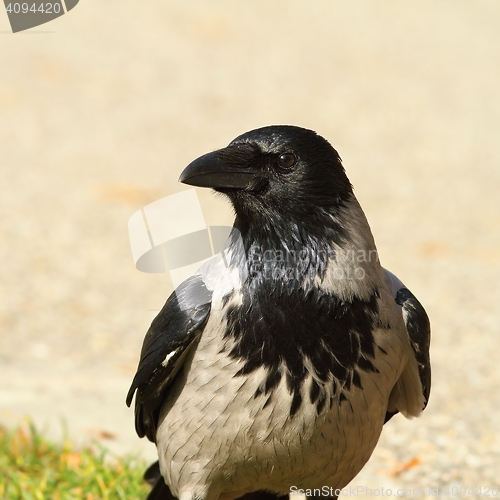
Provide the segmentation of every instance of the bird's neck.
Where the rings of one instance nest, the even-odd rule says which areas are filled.
[[[290,289],[306,289],[315,287],[327,293],[332,293],[346,300],[357,298],[365,299],[372,292],[380,278],[380,266],[374,241],[364,214],[353,194],[349,199],[333,213],[319,212],[310,214],[309,220],[291,218],[285,222],[284,218],[270,212],[253,217],[250,224],[246,218],[237,217],[234,225],[235,229],[233,242],[239,241],[248,270],[249,280],[258,283],[280,283]]]

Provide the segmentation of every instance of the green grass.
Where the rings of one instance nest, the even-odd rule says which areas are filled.
[[[0,499],[6,500],[141,500],[145,498],[150,488],[143,482],[142,475],[147,465],[143,462],[131,457],[119,458],[97,443],[82,449],[76,449],[66,437],[63,444],[56,444],[45,437],[31,425],[26,428],[20,427],[16,430],[8,431],[0,426]]]

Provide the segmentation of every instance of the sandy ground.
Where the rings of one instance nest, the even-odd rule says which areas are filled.
[[[196,156],[224,145],[243,131],[267,124],[288,123],[315,129],[338,149],[375,234],[383,264],[401,277],[426,306],[433,325],[432,361],[434,382],[430,405],[422,418],[409,422],[399,415],[388,424],[373,458],[354,483],[360,496],[376,496],[365,488],[407,488],[405,496],[420,496],[412,489],[452,486],[485,487],[500,483],[500,219],[498,195],[500,188],[500,3],[495,0],[321,1],[229,2],[148,2],[83,0],[72,12],[33,31],[11,35],[6,13],[0,13],[0,424],[14,425],[27,416],[57,435],[63,417],[76,441],[100,439],[119,452],[138,451],[151,458],[156,450],[134,434],[132,411],[123,404],[146,329],[171,289],[166,276],[141,273],[134,268],[127,233],[128,217],[148,203],[186,188],[175,182],[182,168]],[[208,223],[228,223],[231,214],[224,202],[208,193],[199,192]]]

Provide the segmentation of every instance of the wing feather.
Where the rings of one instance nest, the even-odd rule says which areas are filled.
[[[409,360],[406,368],[392,391],[386,416],[386,422],[400,410],[407,417],[417,416],[424,410],[429,400],[431,384],[431,371],[429,350],[431,332],[429,319],[422,305],[417,299],[403,284],[397,277],[386,270],[386,282],[393,294],[394,300],[400,307],[413,355]]]
[[[401,288],[397,293],[395,301],[402,307],[403,317],[407,332],[409,336],[413,353],[417,362],[424,399],[424,406],[422,410],[427,406],[430,394],[431,383],[430,348],[430,340],[431,332],[429,319],[422,305],[410,291],[406,288]]]
[[[169,298],[160,312],[153,321],[144,340],[139,365],[126,399],[129,407],[136,392],[135,413],[135,419],[136,431],[140,437],[146,436],[154,443],[158,422],[159,412],[175,377],[183,365],[189,351],[196,343],[202,332],[210,313],[212,292],[207,289],[200,275],[193,275],[179,286]]]

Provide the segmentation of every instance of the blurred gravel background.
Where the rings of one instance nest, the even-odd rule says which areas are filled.
[[[73,11],[46,25],[12,36],[5,11],[0,11],[0,424],[15,425],[28,416],[57,436],[64,418],[77,442],[98,439],[120,452],[137,451],[154,458],[155,447],[135,437],[132,412],[123,401],[135,369],[144,333],[172,288],[165,275],[146,275],[134,269],[127,232],[127,219],[144,205],[186,188],[177,183],[178,174],[194,157],[223,146],[243,131],[269,124],[295,124],[316,130],[338,149],[375,234],[383,264],[403,279],[428,309],[433,328],[432,358],[434,381],[429,408],[418,421],[396,417],[387,425],[373,458],[353,484],[365,488],[406,488],[410,497],[414,488],[455,486],[482,487],[500,483],[500,155],[500,3],[496,0],[387,0],[275,1],[147,2],[82,0]],[[228,223],[232,218],[225,202],[209,193],[199,192],[208,223]],[[376,494],[361,490],[359,496]]]

